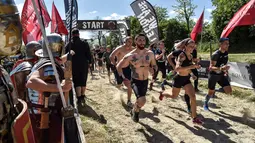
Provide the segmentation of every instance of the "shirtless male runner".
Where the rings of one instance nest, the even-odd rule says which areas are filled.
[[[136,102],[132,110],[131,111],[131,116],[133,120],[133,121],[138,122],[139,120],[139,112],[141,108],[145,105],[146,100],[145,96],[147,91],[148,85],[148,80],[149,72],[157,71],[157,65],[155,59],[154,54],[151,50],[147,49],[145,49],[146,39],[145,35],[143,34],[138,34],[135,38],[136,49],[135,49],[126,55],[124,57],[117,65],[117,69],[120,75],[123,77],[125,86],[130,84],[130,80],[126,78],[124,74],[122,69],[125,67],[129,66],[131,67],[132,75],[131,85],[134,92],[137,98]],[[153,69],[150,68],[150,64],[151,66]]]
[[[133,50],[132,44],[133,42],[131,37],[127,37],[125,40],[125,44],[118,47],[111,53],[110,58],[112,65],[115,67],[119,62],[125,55]],[[127,95],[128,95],[127,100],[127,105],[130,107],[132,107],[131,99],[132,89],[130,84],[126,84],[124,85],[128,88]],[[127,66],[122,69],[123,71],[123,73],[128,80],[131,80],[131,70],[129,66]],[[115,78],[117,80],[117,84],[119,88],[120,87],[123,81],[123,79],[118,73],[116,69],[114,72]],[[117,61],[115,61],[115,56],[117,59]]]

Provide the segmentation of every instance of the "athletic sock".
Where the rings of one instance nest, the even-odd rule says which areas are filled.
[[[188,110],[192,109],[191,108],[190,101],[190,97],[186,94],[185,93],[184,97]]]

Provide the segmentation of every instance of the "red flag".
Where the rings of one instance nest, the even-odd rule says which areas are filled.
[[[42,35],[39,23],[35,14],[33,5],[31,0],[26,0],[22,11],[21,20],[23,31],[22,35],[24,43],[25,44],[26,44],[31,41],[37,41],[41,39]],[[40,12],[40,10],[38,1],[36,1],[36,4],[39,11],[42,15],[42,19],[43,17],[45,27],[48,27],[48,25],[50,21],[50,17],[48,13],[44,3],[43,0],[40,0],[41,10]]]
[[[221,37],[226,37],[231,33],[233,29],[237,26],[251,25],[255,24],[255,0],[251,0],[246,4],[236,13],[235,14],[233,18],[232,18],[228,24],[224,29],[221,35]]]
[[[203,11],[196,24],[193,29],[191,33],[191,39],[193,39],[195,41],[198,34],[202,32],[203,27],[204,15],[204,11]]]
[[[51,29],[51,33],[56,33],[66,35],[68,35],[68,31],[65,26],[56,7],[53,1],[52,8],[52,14]]]

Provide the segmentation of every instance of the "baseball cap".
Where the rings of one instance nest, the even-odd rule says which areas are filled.
[[[221,43],[225,41],[229,41],[229,38],[220,38],[219,41]]]

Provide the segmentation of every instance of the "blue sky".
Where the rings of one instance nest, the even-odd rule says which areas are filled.
[[[134,14],[130,6],[130,4],[134,1],[132,0],[78,0],[79,12],[79,19],[87,20],[92,19],[96,19],[97,16],[101,19],[111,19],[116,20],[124,18],[126,16],[134,15]],[[204,7],[205,7],[205,21],[211,21],[211,11],[213,10],[213,6],[212,5],[211,0],[193,0],[194,4],[198,6],[196,10],[195,11],[195,17],[191,17],[196,21],[200,15]],[[153,5],[155,5],[167,8],[168,9],[168,13],[170,17],[175,17],[176,15],[174,11],[173,10],[172,5],[176,5],[176,1],[174,0],[147,0]],[[65,20],[64,0],[44,0],[45,3],[47,7],[49,13],[51,16],[52,2],[54,1],[55,4],[63,20],[64,18]],[[81,32],[81,37],[84,38],[90,38],[94,35],[91,31],[87,31],[85,32]],[[20,12],[22,11],[24,0],[15,0],[16,4],[17,5]],[[47,28],[47,33],[49,33],[49,28]]]

